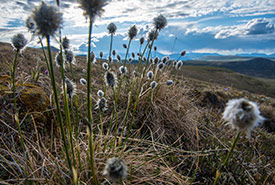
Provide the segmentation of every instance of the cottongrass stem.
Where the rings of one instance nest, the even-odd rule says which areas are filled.
[[[251,131],[265,120],[261,115],[260,117],[260,112],[258,107],[257,104],[246,99],[242,98],[240,99],[235,99],[229,100],[229,101],[226,105],[225,111],[223,113],[223,118],[233,129],[237,129],[237,133],[229,152],[228,153],[225,159],[221,165],[219,167],[216,172],[216,176],[213,185],[216,185],[222,173],[222,169],[226,167],[229,160],[233,152],[238,140],[240,136],[241,131],[245,131],[248,137],[250,138],[251,136]]]
[[[109,63],[113,62],[113,60],[111,56],[108,56],[108,61]]]
[[[123,179],[125,179],[127,176],[127,167],[124,161],[121,159],[113,157],[113,158],[108,159],[105,166],[103,173],[103,175],[107,177],[107,179],[116,183],[121,183]]]

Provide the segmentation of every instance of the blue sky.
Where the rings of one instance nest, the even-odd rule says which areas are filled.
[[[269,55],[275,53],[275,0],[113,0],[105,7],[105,11],[101,18],[96,19],[93,29],[93,49],[97,55],[101,51],[107,54],[109,49],[110,37],[107,30],[107,25],[112,22],[116,24],[118,28],[114,38],[114,44],[113,48],[119,53],[124,53],[125,51],[122,46],[123,43],[128,43],[127,36],[128,29],[135,23],[139,30],[139,34],[131,46],[130,51],[138,51],[139,45],[139,38],[143,36],[146,37],[146,33],[153,27],[152,22],[153,18],[162,13],[167,19],[168,23],[166,28],[161,31],[158,39],[155,43],[158,48],[158,52],[165,54],[179,53],[180,51],[185,50],[189,53],[216,53],[224,55],[231,55],[247,53],[263,53]],[[0,0],[0,41],[10,42],[11,36],[19,32],[26,33],[26,37],[30,39],[31,35],[27,33],[25,26],[25,20],[31,13],[34,8],[39,5],[40,0]],[[66,35],[71,41],[72,50],[77,54],[84,54],[87,49],[87,41],[88,23],[84,16],[82,11],[74,0],[61,0],[62,7],[61,10],[64,14],[63,35]],[[38,46],[35,40],[30,43],[30,46]],[[55,0],[45,0],[45,2],[51,3],[55,3]]]

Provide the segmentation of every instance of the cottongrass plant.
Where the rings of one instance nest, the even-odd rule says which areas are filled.
[[[14,111],[15,121],[17,125],[20,139],[22,149],[25,151],[25,145],[23,137],[19,120],[19,114],[17,108],[16,93],[15,76],[16,72],[17,60],[19,53],[24,49],[27,44],[28,41],[26,39],[24,35],[19,33],[19,34],[14,35],[11,40],[13,48],[17,51],[16,52],[12,67],[11,68],[11,75],[12,87],[14,107]]]
[[[116,25],[114,23],[110,23],[107,28],[109,33],[110,34],[111,34],[110,48],[109,52],[109,56],[111,56],[112,47],[113,41],[113,36],[115,33],[117,29]]]
[[[88,120],[90,125],[88,129],[92,129],[92,121],[93,123],[92,116],[92,111],[91,90],[91,55],[90,57],[91,51],[91,44],[92,26],[97,16],[101,16],[104,10],[103,8],[107,5],[107,1],[105,0],[78,0],[79,4],[80,4],[80,8],[84,10],[83,14],[89,19],[89,23],[88,42],[88,52],[87,73],[87,104]],[[95,173],[94,156],[94,152],[93,139],[91,138],[89,139],[90,143],[90,163],[92,170],[93,179],[95,184],[97,185],[98,183],[97,178]],[[92,134],[93,133],[90,133],[90,138]],[[92,130],[89,131],[92,132]]]
[[[219,167],[216,172],[216,176],[213,185],[216,185],[222,173],[222,169],[226,167],[231,156],[242,131],[246,133],[249,138],[251,137],[251,131],[256,127],[263,123],[264,119],[260,114],[259,108],[258,108],[257,104],[246,99],[242,98],[240,99],[235,99],[229,100],[223,113],[223,118],[227,123],[227,125],[231,125],[232,129],[236,129],[237,133],[229,152],[228,153],[225,159],[221,165]]]
[[[65,132],[63,125],[63,121],[59,102],[58,97],[55,78],[54,73],[53,61],[50,42],[51,36],[52,38],[59,29],[60,29],[63,22],[62,13],[60,12],[59,11],[57,7],[42,2],[39,7],[34,10],[32,15],[33,19],[35,22],[37,31],[36,33],[46,38],[49,64],[49,71],[50,71],[52,87],[54,92],[54,97],[57,110],[57,116],[59,124],[59,125],[61,129],[62,138],[66,155],[68,165],[71,172],[72,172],[72,165],[70,156],[68,146],[66,139]]]

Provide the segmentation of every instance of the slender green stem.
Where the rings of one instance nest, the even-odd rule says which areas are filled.
[[[14,104],[15,116],[15,121],[17,125],[20,139],[21,145],[24,152],[25,150],[25,146],[23,137],[20,124],[19,119],[19,115],[17,107],[16,96],[16,91],[15,78],[15,74],[16,70],[17,62],[18,55],[20,51],[21,50],[17,49],[16,52],[13,64],[12,72],[11,73],[12,83],[13,87],[12,85],[13,95]]]
[[[111,32],[111,40],[110,45],[109,56],[111,56],[112,47],[113,39],[113,34]]]
[[[125,67],[127,60],[128,55],[130,46],[132,39],[130,39],[128,43],[127,49],[124,62],[123,65]]]
[[[49,71],[50,77],[51,75],[51,71],[50,70],[48,58],[46,54],[46,53],[42,40],[40,36],[39,37],[39,42],[40,42],[44,57],[45,57],[46,64]]]
[[[97,178],[95,173],[94,154],[93,137],[92,138],[93,133],[92,128],[92,124],[93,120],[92,115],[92,111],[91,92],[91,53],[91,44],[92,26],[92,20],[93,19],[89,18],[89,23],[88,48],[88,52],[87,71],[87,88],[88,110],[88,117],[90,133],[89,139],[90,151],[90,161],[91,165],[94,184],[98,184]]]
[[[92,26],[92,21],[90,17],[89,28],[88,45],[88,54],[87,71],[87,92],[88,108],[88,119],[90,126],[91,130],[92,128],[92,115],[91,96],[90,98],[91,92],[91,52],[90,54],[91,50],[91,42]]]
[[[13,64],[13,66],[11,75],[13,87],[12,90],[13,88],[13,94],[14,104],[15,114],[17,113],[17,109],[16,98],[16,93],[15,78],[16,67],[17,63],[16,64],[18,56],[20,50],[17,49],[16,52]]]
[[[70,62],[70,70],[72,78],[73,81],[74,79],[74,74],[72,64],[72,62]]]
[[[149,49],[149,52],[146,60],[146,64],[145,68],[143,72],[143,78],[148,67],[149,61],[149,60],[153,46],[155,39],[155,37],[157,33],[157,28],[154,33],[154,35],[151,46]]]
[[[68,164],[71,171],[72,171],[72,165],[69,153],[68,146],[66,139],[65,132],[63,125],[63,121],[60,107],[58,97],[56,85],[54,71],[52,55],[51,51],[50,40],[50,36],[46,36],[47,43],[47,47],[49,60],[49,67],[50,67],[49,71],[51,71],[51,80],[52,86],[54,93],[54,97],[57,110],[57,116],[58,120],[61,130],[62,138],[64,146],[64,147],[66,154]]]
[[[225,168],[227,165],[228,161],[230,157],[233,152],[237,142],[240,136],[240,132],[241,133],[239,130],[234,140],[230,150],[227,155],[224,161],[220,166],[216,172],[216,175],[213,185],[216,185],[220,177],[222,172],[222,168]]]
[[[95,169],[94,157],[94,153],[93,138],[93,134],[92,129],[88,127],[89,131],[88,130],[89,134],[88,135],[89,139],[89,143],[90,159],[90,165],[92,169],[93,180],[95,185],[98,185],[97,176],[96,178]]]

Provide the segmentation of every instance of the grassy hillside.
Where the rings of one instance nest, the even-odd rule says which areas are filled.
[[[184,66],[180,74],[184,76],[184,77],[188,77],[208,82],[215,83],[218,85],[220,85],[231,88],[232,87],[241,90],[245,90],[254,93],[271,97],[275,97],[275,80],[271,79],[266,79],[253,77],[234,72],[230,70],[222,68],[217,67],[203,66]]]
[[[67,140],[74,139],[69,144],[70,148],[69,153],[73,160],[75,171],[71,172],[68,166],[60,129],[57,119],[50,78],[47,69],[42,51],[37,49],[27,48],[19,58],[16,76],[16,98],[18,106],[19,116],[25,147],[21,147],[18,128],[14,120],[14,107],[9,68],[14,58],[15,53],[9,44],[0,44],[0,184],[18,184],[22,183],[37,184],[73,184],[71,179],[77,176],[78,184],[93,184],[92,167],[89,156],[93,156],[96,175],[100,184],[111,184],[102,173],[108,158],[118,157],[124,160],[128,168],[128,177],[120,184],[145,184],[160,185],[173,184],[177,185],[190,184],[212,184],[214,180],[216,171],[230,149],[232,140],[237,133],[229,127],[225,125],[221,117],[227,101],[234,98],[246,98],[258,103],[261,111],[266,120],[263,126],[253,131],[251,141],[242,133],[228,165],[223,171],[219,184],[274,184],[275,158],[275,134],[275,99],[253,93],[264,94],[260,88],[274,88],[269,85],[272,81],[253,78],[238,74],[231,71],[212,67],[185,66],[177,72],[166,68],[162,71],[158,71],[156,78],[158,85],[153,91],[150,87],[151,80],[138,81],[142,78],[132,74],[139,69],[137,65],[127,64],[128,71],[123,78],[119,99],[116,106],[115,96],[112,89],[105,85],[103,77],[106,72],[102,67],[103,60],[97,60],[97,64],[92,64],[92,86],[91,90],[93,123],[92,127],[93,135],[89,130],[87,116],[87,87],[79,82],[80,78],[86,78],[86,57],[76,57],[76,65],[73,65],[74,79],[71,75],[70,66],[66,65],[65,75],[76,84],[76,92],[73,101],[69,101],[70,106],[70,123],[66,114],[66,107],[62,90],[60,67],[54,66],[57,85],[66,135]],[[103,90],[108,104],[108,110],[101,112],[95,108],[99,98],[96,93],[99,89]],[[121,79],[118,68],[123,64],[115,63],[109,63],[111,70]],[[41,72],[38,79],[32,77],[32,70]],[[174,79],[174,84],[168,87],[165,82],[169,79]],[[124,124],[129,132],[129,138],[122,130]],[[156,66],[152,65],[148,68],[156,73]],[[139,82],[141,82],[141,94],[138,93]],[[94,142],[92,148],[90,142],[91,137]],[[72,125],[72,137],[69,134]]]
[[[254,58],[242,59],[244,58],[238,59],[239,58],[232,60],[222,60],[202,61],[185,61],[184,63],[187,65],[193,65],[198,66],[196,65],[204,66],[208,66],[219,67],[229,69],[235,72],[251,76],[265,78],[271,79],[275,79],[275,73],[273,69],[275,68],[275,63],[272,59],[262,58]]]

